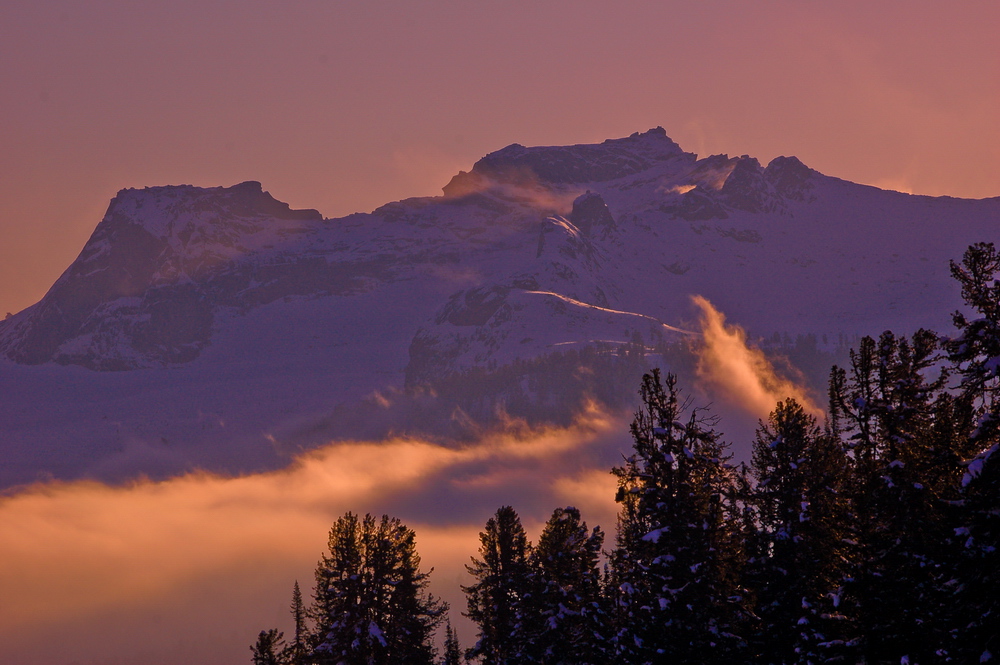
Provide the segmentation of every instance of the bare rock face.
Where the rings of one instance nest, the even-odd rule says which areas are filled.
[[[23,364],[57,363],[76,364],[99,370],[119,370],[188,362],[209,342],[216,307],[221,301],[231,303],[254,296],[240,292],[254,277],[246,271],[262,247],[255,237],[276,237],[322,220],[315,210],[292,210],[262,190],[260,183],[248,182],[228,188],[161,187],[119,192],[79,256],[38,304],[11,318],[0,334],[0,348],[10,359]],[[254,266],[266,272],[266,264]]]
[[[816,172],[805,165],[795,157],[777,157],[770,162],[764,172],[765,179],[771,183],[777,193],[786,199],[800,201],[805,200],[812,187],[810,179]]]
[[[639,173],[658,163],[686,155],[675,142],[668,138],[664,129],[659,127],[641,134],[636,133],[627,138],[606,140],[602,144],[546,147],[525,147],[519,144],[513,144],[484,157],[474,165],[471,177],[481,176],[499,182],[521,184],[534,181],[551,184],[564,184],[608,181]]]
[[[722,187],[720,193],[725,202],[733,208],[748,212],[757,213],[773,211],[776,207],[775,199],[764,178],[763,170],[756,159],[744,156],[736,161],[734,166]]]
[[[604,199],[598,194],[589,191],[574,200],[572,211],[569,216],[569,220],[585,235],[589,236],[593,234],[608,234],[616,228],[616,223]]]

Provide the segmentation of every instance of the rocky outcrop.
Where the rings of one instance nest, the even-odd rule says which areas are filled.
[[[123,190],[111,201],[107,212],[78,257],[39,303],[10,318],[0,332],[0,351],[15,362],[77,364],[97,370],[119,370],[188,362],[209,342],[216,309],[221,305],[257,302],[293,293],[314,291],[333,281],[325,268],[300,256],[283,260],[271,253],[270,260],[259,260],[266,246],[277,247],[285,238],[323,220],[316,210],[294,210],[262,190],[260,183],[248,182],[228,188],[165,187]]]
[[[514,144],[485,156],[474,165],[472,174],[485,177],[498,182],[521,183],[536,181],[553,184],[587,183],[608,181],[632,175],[648,169],[656,163],[688,155],[658,127],[642,134],[636,133],[627,138],[607,140],[600,144],[550,147],[525,147],[519,144]]]

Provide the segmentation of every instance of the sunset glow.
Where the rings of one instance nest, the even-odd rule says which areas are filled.
[[[864,512],[843,506],[876,486],[889,524],[898,498],[933,511],[996,505],[973,494],[997,467],[994,396],[998,346],[949,348],[954,308],[988,310],[950,275],[971,243],[1000,242],[1000,3],[911,0],[762,3],[592,0],[496,3],[284,0],[101,0],[89,3],[12,0],[0,15],[0,665],[234,665],[251,661],[248,647],[262,629],[290,631],[289,600],[296,580],[308,602],[331,525],[346,512],[392,515],[414,530],[431,592],[447,601],[464,648],[476,642],[463,591],[484,524],[502,505],[516,508],[530,540],[539,538],[554,508],[572,506],[607,535],[599,559],[633,564],[671,539],[655,511],[668,512],[629,433],[633,415],[655,472],[704,485],[663,483],[740,534],[724,547],[679,547],[755,566],[796,540],[762,519],[793,516],[806,534],[813,514],[845,520],[795,562],[822,551],[843,561],[815,573],[826,620],[841,619],[839,580],[856,581],[850,558],[902,539],[862,540]],[[865,381],[849,377],[840,402],[822,396],[831,363],[850,366],[857,341],[891,327],[900,334],[879,348],[883,370],[913,350],[903,341],[926,328],[927,362],[880,404],[847,393]],[[786,443],[818,456],[816,478],[840,465],[843,493],[817,480],[782,509],[752,504],[750,485],[802,480],[740,463],[783,463]],[[872,477],[848,474],[869,421],[895,410],[923,418],[890,442],[869,442],[885,464]],[[923,545],[966,536],[947,556],[995,558],[996,512],[913,539]],[[719,604],[761,635],[755,604],[776,587],[760,575]],[[678,409],[644,410],[654,366],[678,377]],[[904,456],[906,443],[940,438],[955,448],[912,456],[921,463],[944,458],[935,489]],[[635,522],[629,554],[615,555],[619,481]],[[618,609],[639,585],[605,571],[593,588]],[[657,616],[690,585],[669,579],[635,607]],[[939,572],[943,599],[977,584]],[[920,383],[952,353],[949,385]],[[924,555],[875,561],[872,580]],[[683,518],[692,538],[708,538],[709,521]],[[651,560],[704,573],[664,550]],[[723,504],[745,510],[738,520],[720,517]],[[736,569],[704,579],[737,581]],[[804,453],[787,468],[809,471]],[[956,610],[954,626],[976,624]],[[788,397],[783,418],[767,418]]]
[[[0,584],[5,600],[0,606],[0,639],[8,662],[46,663],[83,651],[95,658],[126,658],[119,662],[174,663],[179,655],[171,650],[178,634],[186,635],[186,663],[226,662],[246,650],[247,637],[268,624],[283,626],[291,582],[297,578],[305,591],[312,587],[312,570],[332,521],[345,512],[387,512],[402,516],[417,533],[425,568],[435,568],[433,589],[462,610],[461,584],[467,583],[463,567],[477,547],[477,534],[497,501],[515,504],[524,514],[526,525],[535,530],[555,506],[578,505],[591,523],[614,529],[614,480],[606,468],[593,468],[593,452],[624,427],[595,412],[571,429],[493,435],[478,443],[456,450],[415,440],[335,443],[299,458],[287,471],[231,478],[198,473],[162,482],[141,481],[121,488],[90,482],[37,485],[0,500]],[[448,515],[461,504],[477,518],[466,520]],[[38,640],[58,625],[62,637],[54,643]],[[119,629],[106,629],[110,616]]]

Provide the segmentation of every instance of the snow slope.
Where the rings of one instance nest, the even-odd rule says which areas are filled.
[[[314,210],[292,210],[251,181],[227,188],[159,187],[119,192],[80,255],[40,302],[0,323],[0,443],[5,461],[0,487],[44,477],[167,475],[194,467],[241,472],[281,465],[298,450],[328,438],[408,431],[408,409],[390,409],[451,381],[481,401],[505,402],[483,377],[518,372],[526,389],[588,348],[613,363],[628,345],[651,352],[689,336],[694,328],[690,295],[699,293],[753,333],[877,334],[883,330],[949,329],[949,313],[961,302],[947,267],[972,242],[995,239],[1000,223],[1000,198],[977,200],[913,196],[845,182],[813,171],[791,156],[762,166],[753,158],[687,154],[659,128],[596,145],[526,148],[515,144],[486,156],[445,186],[443,196],[393,202],[367,214],[325,220]],[[450,429],[425,424],[420,427],[446,436]]]

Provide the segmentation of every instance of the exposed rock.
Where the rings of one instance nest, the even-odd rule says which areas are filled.
[[[585,235],[589,236],[594,233],[607,232],[615,228],[616,224],[614,219],[604,200],[599,194],[588,191],[573,201],[573,208],[568,219]]]
[[[811,177],[815,172],[794,157],[776,157],[768,165],[764,172],[765,179],[772,184],[776,192],[785,198],[800,201],[804,200],[806,194],[812,187],[810,181]]]
[[[712,193],[700,186],[683,193],[676,202],[661,205],[659,209],[664,212],[678,218],[690,221],[701,221],[713,219],[724,219],[728,217],[725,206],[714,198]]]
[[[744,156],[736,161],[733,169],[725,181],[720,191],[721,197],[732,208],[749,212],[757,213],[774,210],[774,202],[768,186],[759,163],[756,159]]]
[[[666,136],[666,132],[661,128],[655,128],[643,134],[634,134],[628,138],[608,140],[598,145],[583,145],[527,148],[517,143],[489,154],[474,165],[472,174],[487,177],[497,181],[520,184],[536,181],[555,184],[599,182],[617,179],[643,171],[658,162],[685,155],[678,145]],[[457,192],[472,179],[464,176],[460,182],[448,186]]]

